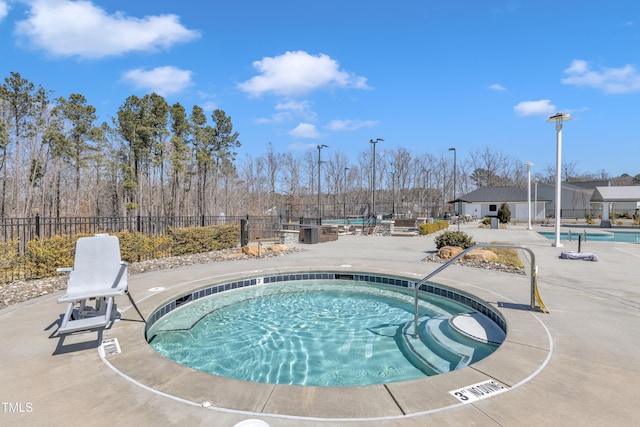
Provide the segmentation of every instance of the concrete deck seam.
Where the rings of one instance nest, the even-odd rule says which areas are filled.
[[[385,389],[400,411],[403,415],[407,415],[405,411],[402,406],[396,398],[392,391],[388,386],[389,385],[385,383],[383,385]]]

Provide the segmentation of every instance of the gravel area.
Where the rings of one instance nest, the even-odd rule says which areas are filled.
[[[514,274],[525,275],[526,273],[524,269],[519,267],[511,266],[499,263],[487,261],[476,261],[464,260],[462,259],[455,262],[455,264],[476,268],[486,269],[508,273]],[[444,263],[448,261],[447,259],[443,259],[438,256],[437,253],[433,253],[422,259],[423,262],[427,262]]]
[[[184,266],[256,258],[242,253],[238,248],[184,256],[170,257],[139,262],[131,263],[128,270],[131,275],[152,271],[170,269]],[[0,309],[66,288],[66,274],[61,274],[57,276],[34,280],[22,281],[15,281],[8,283],[0,284]],[[260,258],[284,256],[290,253],[303,251],[302,249],[288,248],[283,251],[263,251]]]

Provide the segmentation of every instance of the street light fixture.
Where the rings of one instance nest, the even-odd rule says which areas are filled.
[[[321,149],[324,148],[328,148],[328,145],[323,144],[321,145],[317,145],[318,153],[318,189],[317,202],[318,216],[320,220],[320,222],[322,221],[321,206]]]
[[[530,230],[532,229],[531,220],[531,175],[530,170],[533,165],[533,163],[532,162],[528,162],[524,164],[527,167],[528,181],[527,195],[528,205],[528,225],[527,229]]]
[[[546,122],[555,123],[556,133],[556,174],[555,209],[555,239],[553,245],[551,246],[560,247],[564,246],[560,243],[560,226],[561,204],[561,163],[562,141],[562,122],[570,120],[573,118],[568,114],[560,112],[548,118]]]
[[[449,151],[453,151],[454,155],[453,185],[453,192],[454,208],[454,212],[457,216],[456,201],[456,148],[452,147],[447,150]]]
[[[369,141],[373,146],[372,169],[372,203],[371,210],[370,214],[374,214],[374,225],[375,223],[375,191],[376,169],[376,144],[385,140],[381,138],[376,138]]]

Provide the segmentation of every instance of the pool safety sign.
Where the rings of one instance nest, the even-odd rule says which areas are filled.
[[[448,392],[460,401],[464,403],[469,403],[501,393],[508,390],[508,387],[494,380],[489,380],[478,383]]]

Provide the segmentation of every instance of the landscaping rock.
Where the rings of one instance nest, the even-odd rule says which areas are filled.
[[[476,248],[471,251],[463,256],[463,259],[471,261],[494,261],[498,260],[498,256],[495,252],[485,249],[480,248]]]
[[[255,245],[250,246],[249,245],[241,247],[241,252],[245,255],[256,257],[259,257],[261,252],[259,246]]]
[[[462,252],[464,250],[460,247],[454,246],[445,246],[439,249],[437,254],[439,258],[446,260],[450,259],[456,256]]]
[[[482,261],[463,259],[459,259],[454,264],[470,267],[502,272],[523,275],[527,274],[523,268],[512,266],[490,261]],[[428,262],[443,263],[448,261],[448,259],[444,259],[438,256],[438,253],[433,253],[422,259],[423,262]]]

